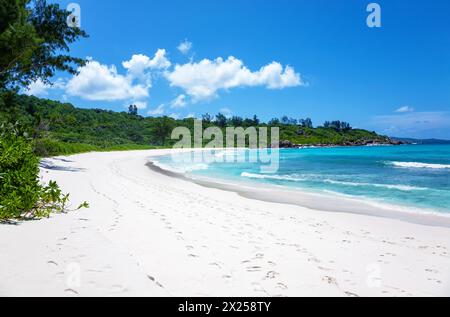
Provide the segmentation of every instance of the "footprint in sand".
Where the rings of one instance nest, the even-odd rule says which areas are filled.
[[[280,274],[277,272],[273,271],[269,271],[266,275],[266,279],[274,279]]]
[[[347,292],[344,292],[345,295],[349,297],[358,297],[360,296],[356,294],[351,292],[345,291]]]
[[[158,287],[163,288],[164,288],[162,284],[157,281],[153,276],[147,275],[147,277],[148,277],[150,281],[154,282]]]
[[[127,289],[120,285],[112,285],[111,288],[112,292],[117,293],[122,293],[127,291]]]
[[[250,266],[246,268],[247,272],[260,272],[262,268],[258,266]]]
[[[337,285],[337,281],[334,277],[326,276],[321,279],[328,284]]]
[[[215,262],[212,263],[209,263],[210,266],[214,266],[220,269],[223,267],[219,264]]]
[[[80,294],[76,291],[72,289],[68,289],[64,290],[64,292],[72,295],[78,295]]]

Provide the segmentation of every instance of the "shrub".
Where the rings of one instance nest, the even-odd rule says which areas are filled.
[[[32,144],[26,137],[19,134],[15,126],[11,125],[2,125],[0,128],[0,221],[15,219],[27,219],[47,217],[53,212],[64,212],[68,199],[68,195],[63,195],[59,187],[55,182],[51,182],[47,185],[41,185],[39,181],[39,158],[34,154]],[[86,203],[79,207],[87,207]]]
[[[71,143],[67,143],[49,139],[34,139],[33,142],[33,148],[35,154],[41,157],[45,157],[61,155],[67,155],[79,153],[89,152],[99,150],[99,148],[93,145],[85,144]]]
[[[0,137],[0,219],[16,218],[25,212],[33,209],[36,205],[40,197],[41,187],[37,176],[39,172],[38,166],[39,162],[38,158],[33,154],[32,147],[26,139],[8,131],[3,131]]]

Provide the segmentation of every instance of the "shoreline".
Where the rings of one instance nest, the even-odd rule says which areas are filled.
[[[224,297],[313,296],[336,297],[361,296],[450,296],[450,228],[427,226],[394,219],[341,212],[316,210],[291,204],[270,202],[246,198],[235,192],[199,185],[194,182],[165,175],[146,166],[150,157],[169,154],[174,150],[149,150],[145,151],[90,153],[47,159],[41,170],[42,181],[56,180],[64,193],[70,193],[70,207],[87,200],[91,208],[65,214],[54,214],[48,219],[0,226],[0,296],[106,296],[110,297],[125,296]]]
[[[167,176],[194,183],[204,187],[217,189],[236,193],[245,198],[258,200],[268,202],[293,205],[315,210],[331,212],[355,214],[399,220],[411,223],[429,226],[434,226],[450,228],[450,216],[442,215],[437,212],[431,211],[422,212],[416,209],[413,211],[399,210],[396,205],[392,205],[379,203],[375,205],[371,202],[366,202],[362,199],[322,193],[316,193],[293,189],[284,188],[280,189],[276,187],[265,184],[258,184],[258,188],[251,186],[244,186],[244,184],[230,184],[205,178],[195,178],[187,176],[182,173],[172,171],[155,164],[157,162],[150,160],[146,165],[152,170]],[[405,205],[401,207],[407,209]]]

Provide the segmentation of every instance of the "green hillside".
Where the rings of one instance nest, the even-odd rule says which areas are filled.
[[[156,147],[169,147],[175,142],[170,139],[170,134],[174,127],[183,126],[193,130],[194,119],[175,120],[167,117],[155,118],[139,116],[132,112],[116,112],[98,109],[79,109],[70,104],[22,95],[15,97],[15,109],[13,114],[0,110],[0,121],[13,118],[25,126],[34,140],[35,151],[43,156],[101,150],[117,150],[142,149]],[[246,119],[235,117],[228,119],[219,114],[214,118],[209,115],[205,115],[203,121],[204,128],[214,125],[220,126],[223,130],[228,126],[240,126],[244,127],[255,126],[275,126],[280,127],[280,137],[283,146],[288,147],[302,145],[363,145],[369,143],[387,143],[392,142],[386,137],[377,135],[376,133],[358,129],[351,129],[347,123],[337,121],[338,125],[334,122],[326,123],[324,127],[312,128],[312,122],[285,118],[272,120],[268,123],[260,123],[256,116],[252,119]]]
[[[288,125],[290,126],[281,126],[280,139],[289,141],[296,145],[344,145],[342,146],[363,145],[377,143],[382,144],[393,143],[388,137],[379,135],[375,133],[360,129],[352,129],[341,131],[331,128],[317,127],[319,128],[306,128]]]

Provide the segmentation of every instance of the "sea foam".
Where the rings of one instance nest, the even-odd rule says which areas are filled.
[[[428,188],[411,186],[407,185],[367,183],[362,183],[341,181],[329,179],[320,179],[316,177],[308,178],[300,177],[296,174],[292,175],[270,175],[258,174],[243,172],[241,175],[241,177],[256,179],[260,179],[277,180],[294,182],[315,181],[336,185],[348,186],[357,187],[373,187],[390,189],[394,189],[404,191],[419,191],[428,190]]]
[[[277,175],[261,174],[257,174],[245,172],[243,172],[242,174],[241,172],[241,177],[257,179],[264,179],[281,180],[299,182],[308,180],[305,178],[301,178],[296,176],[286,175]]]
[[[448,164],[434,164],[418,162],[398,162],[395,161],[391,162],[386,162],[387,165],[392,165],[396,167],[407,168],[414,168],[433,169],[450,169],[450,165]]]
[[[411,186],[407,185],[384,184],[370,183],[363,183],[349,182],[330,180],[328,179],[323,181],[327,183],[341,185],[358,187],[359,186],[374,187],[390,189],[394,189],[403,191],[407,191],[428,190],[428,188]]]

